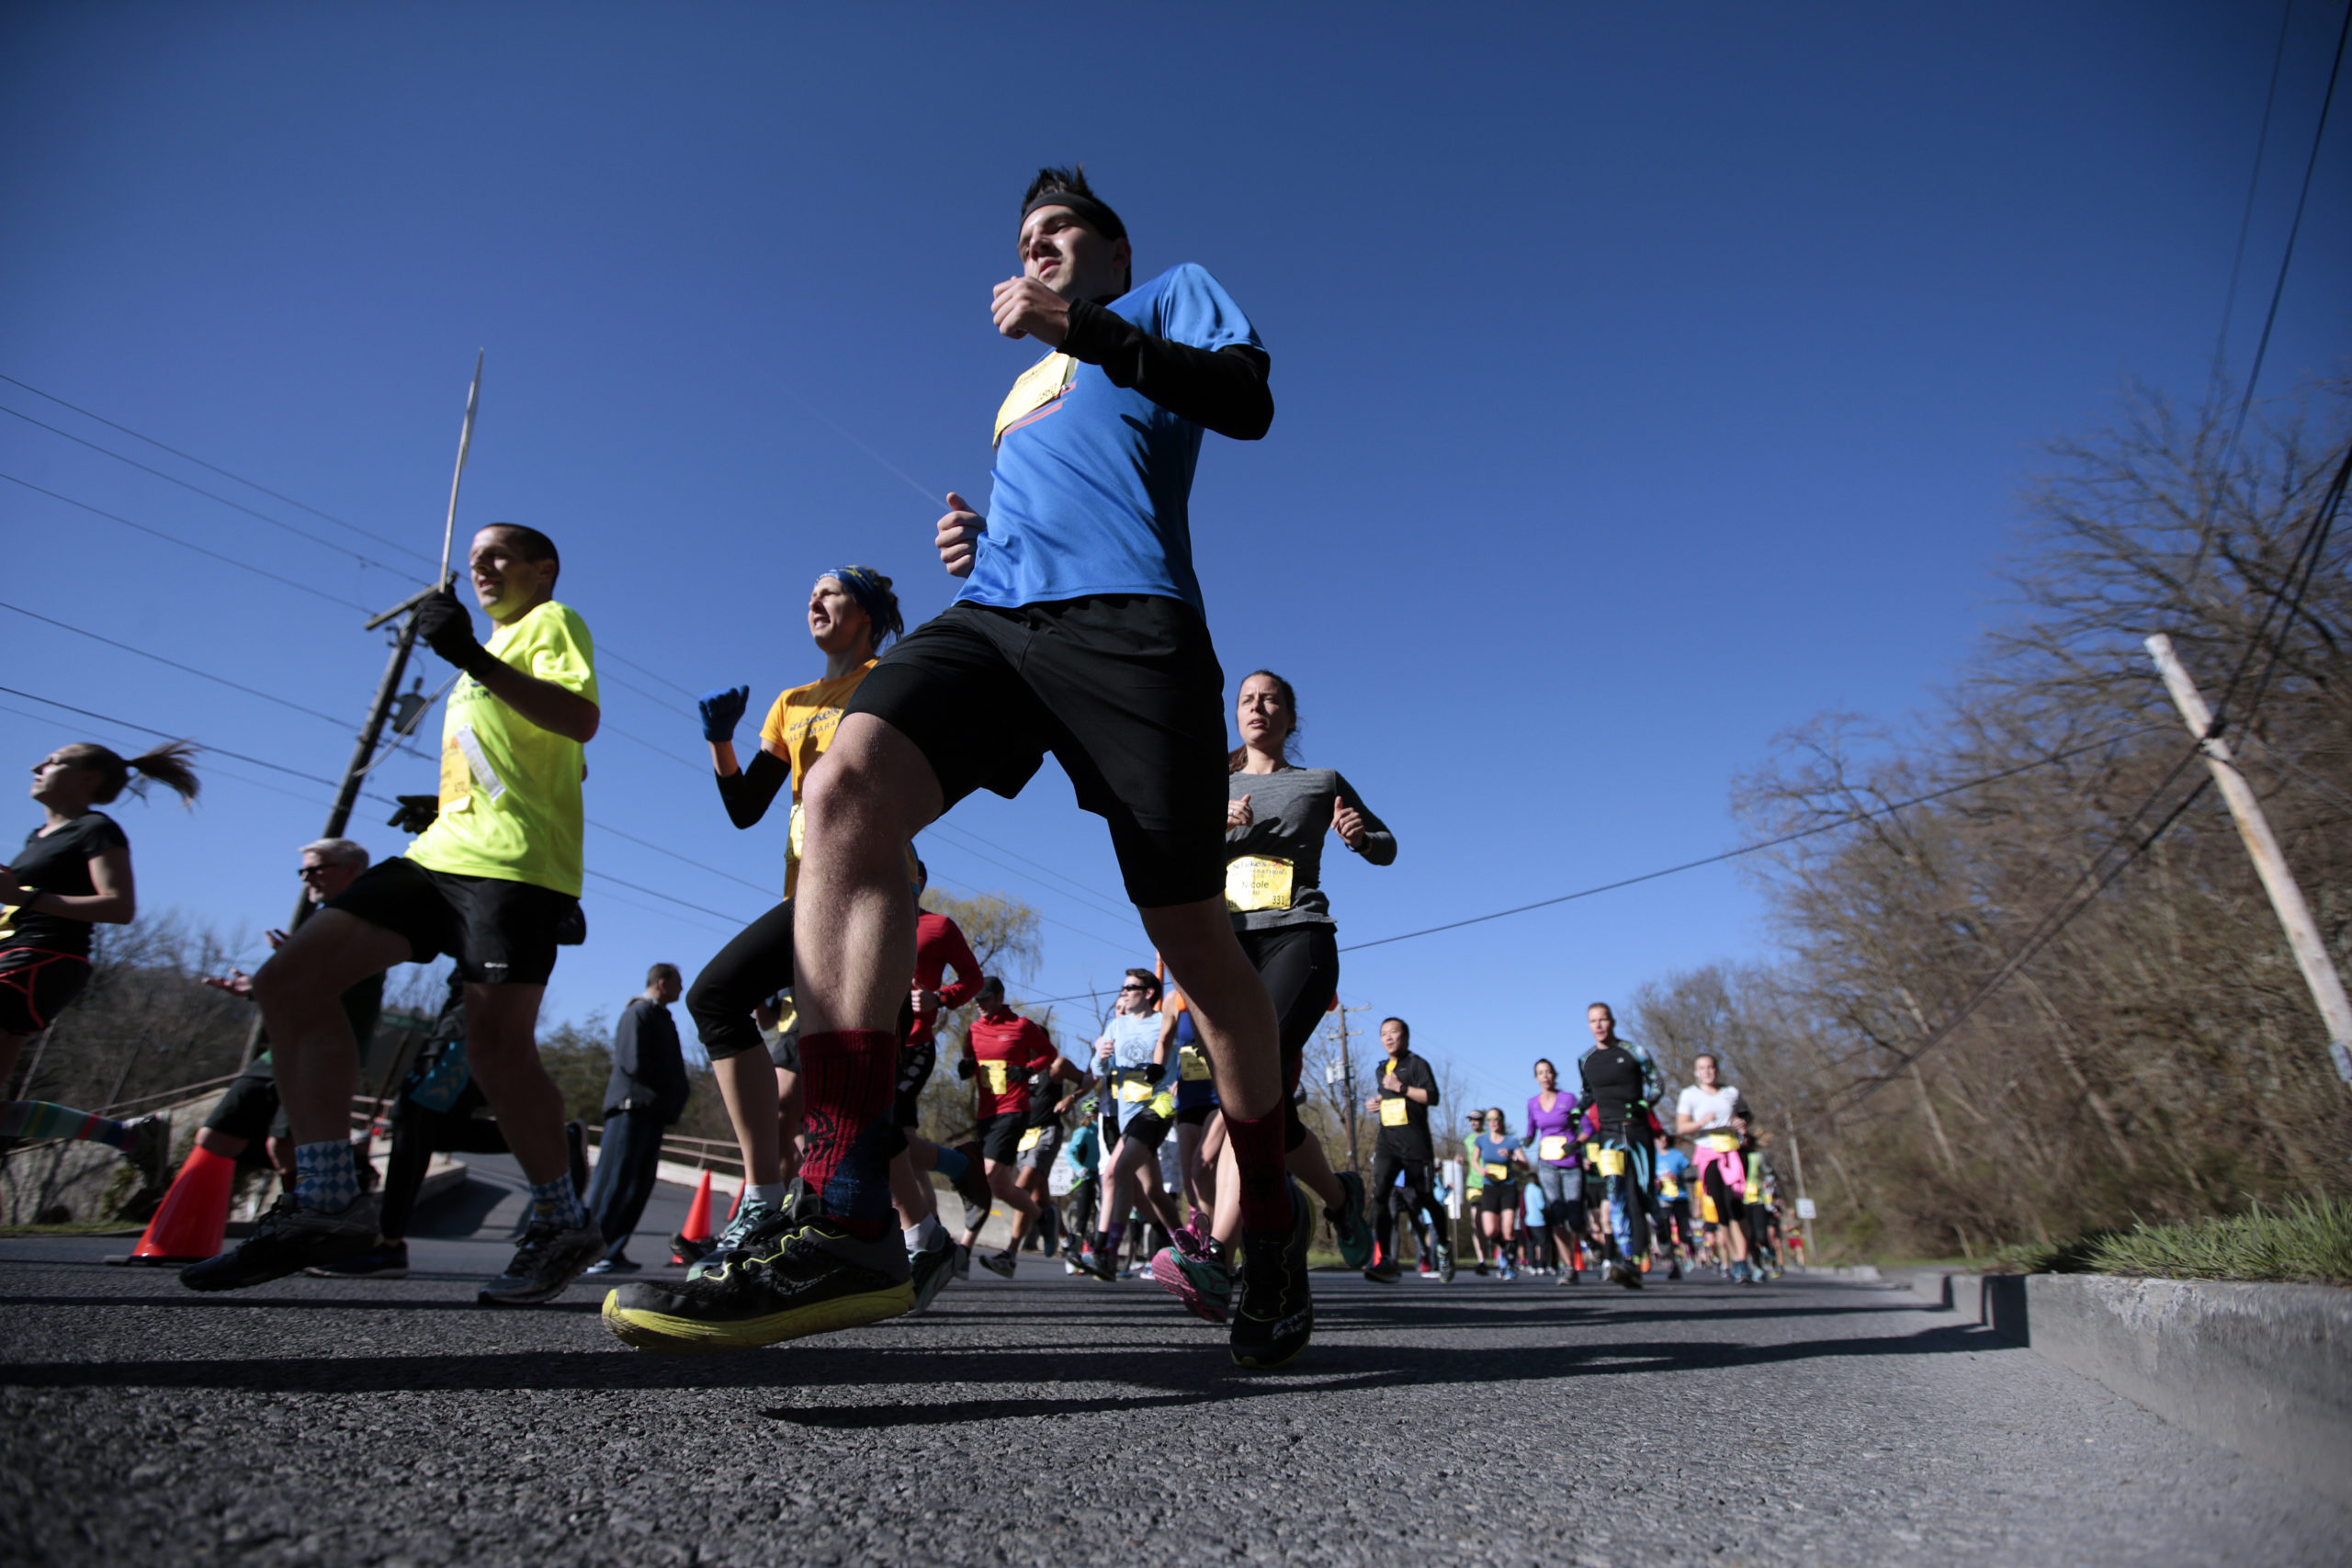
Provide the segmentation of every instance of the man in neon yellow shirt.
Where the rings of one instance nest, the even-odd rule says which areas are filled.
[[[525,1304],[550,1300],[604,1251],[604,1242],[571,1187],[561,1097],[537,1057],[535,1025],[558,943],[582,928],[583,748],[600,724],[591,636],[579,615],[551,598],[560,565],[554,543],[535,528],[495,523],[474,536],[468,563],[470,586],[496,629],[486,647],[476,640],[469,614],[447,589],[421,602],[414,630],[460,673],[445,710],[438,816],[401,855],[378,863],[292,935],[254,977],[296,1146],[298,1182],[236,1250],[183,1270],[182,1282],[200,1291],[236,1289],[345,1259],[374,1244],[375,1199],[358,1191],[347,1111],[357,1076],[357,1045],[335,999],[355,981],[395,964],[451,954],[465,983],[468,1061],[530,1184],[533,1215],[508,1270],[481,1289],[485,1303]]]

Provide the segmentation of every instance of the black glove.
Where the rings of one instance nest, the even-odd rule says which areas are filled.
[[[499,662],[476,638],[469,614],[446,587],[422,600],[414,612],[414,624],[418,636],[438,657],[458,669],[479,679],[484,669]]]
[[[968,1079],[974,1076],[975,1063],[971,1057],[967,1056],[958,1059],[956,1071],[959,1078]]]
[[[413,834],[424,832],[437,818],[437,796],[427,795],[403,795],[396,797],[398,804],[396,811],[387,821],[387,825]]]
[[[1142,1071],[1147,1082],[1156,1087],[1164,1079],[1166,1072],[1165,1064],[1155,1062],[1146,1066]]]

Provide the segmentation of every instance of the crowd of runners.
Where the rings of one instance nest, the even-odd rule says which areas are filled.
[[[1474,1271],[1641,1283],[1704,1266],[1747,1283],[1780,1266],[1777,1182],[1745,1102],[1707,1056],[1669,1107],[1655,1064],[1595,1005],[1589,1043],[1568,1074],[1539,1060],[1525,1112],[1470,1111],[1455,1143],[1437,1077],[1398,1017],[1382,1023],[1368,1177],[1340,1168],[1302,1111],[1306,1047],[1336,1003],[1341,965],[1323,871],[1329,847],[1385,867],[1399,840],[1340,772],[1297,763],[1298,694],[1270,670],[1242,679],[1229,716],[1190,548],[1188,497],[1204,432],[1255,441],[1272,425],[1271,358],[1242,309],[1205,269],[1184,263],[1136,284],[1126,228],[1075,170],[1043,170],[1020,205],[1017,276],[995,286],[992,325],[1046,348],[996,412],[994,491],[986,514],[951,493],[933,540],[941,565],[965,585],[948,610],[908,632],[890,578],[861,564],[822,570],[805,616],[823,672],[775,696],[746,761],[735,745],[752,690],[720,686],[698,704],[720,809],[749,830],[786,795],[780,902],[730,940],[683,992],[739,1144],[745,1180],[731,1219],[682,1278],[629,1280],[605,1296],[602,1320],[626,1344],[672,1353],[758,1346],[920,1312],[973,1265],[1010,1277],[1031,1248],[1076,1274],[1150,1279],[1198,1318],[1224,1325],[1238,1364],[1279,1367],[1313,1336],[1310,1255],[1323,1245],[1373,1282]],[[304,851],[314,907],[255,974],[222,982],[259,1004],[269,1045],[261,1077],[198,1142],[232,1156],[266,1139],[288,1189],[247,1238],[179,1276],[191,1291],[236,1291],[303,1269],[355,1277],[404,1268],[401,1226],[355,1154],[348,1115],[359,1059],[389,967],[448,956],[466,1081],[528,1180],[530,1218],[509,1266],[479,1292],[488,1304],[546,1303],[616,1247],[583,1204],[579,1142],[535,1045],[540,1002],[560,947],[581,940],[585,748],[600,727],[593,637],[580,614],[554,598],[562,562],[547,533],[502,522],[473,536],[466,572],[491,638],[447,585],[414,609],[416,635],[459,672],[445,709],[437,807],[401,855],[375,863],[340,839]],[[976,789],[1016,795],[1051,752],[1108,832],[1154,956],[1127,972],[1098,1037],[1070,1059],[980,966],[955,921],[925,908],[916,835]],[[130,759],[74,744],[39,764],[31,794],[47,813],[0,881],[0,1076],[88,978],[91,928],[134,913],[128,838],[100,807],[141,776],[194,795],[186,747]],[[34,1101],[0,1106],[0,1138],[99,1138],[155,1170],[162,1131]],[[949,1041],[972,1096],[970,1134],[934,1144],[920,1132],[923,1095]],[[940,1218],[937,1176],[961,1202],[955,1233]],[[676,975],[648,981],[654,1004],[678,995]],[[1001,1246],[980,1247],[995,1213],[1009,1224]]]

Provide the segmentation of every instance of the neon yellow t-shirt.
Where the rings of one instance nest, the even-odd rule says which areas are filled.
[[[535,725],[496,698],[470,676],[460,675],[447,699],[444,719],[438,817],[407,849],[406,858],[435,871],[528,883],[576,897],[582,890],[584,860],[582,785],[585,772],[583,745]],[[596,702],[592,635],[576,612],[550,600],[493,634],[485,646],[502,663]]]

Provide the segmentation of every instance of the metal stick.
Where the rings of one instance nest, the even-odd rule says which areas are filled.
[[[478,350],[477,364],[469,389],[448,504],[441,558],[440,570],[434,584],[437,588],[449,581],[449,566],[459,487],[468,457],[476,414],[484,351]]]

